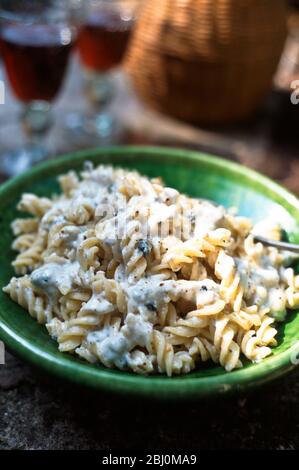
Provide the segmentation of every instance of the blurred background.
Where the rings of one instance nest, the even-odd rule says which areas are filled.
[[[238,161],[271,176],[299,195],[299,0],[21,0],[0,1],[0,78],[4,84],[4,103],[0,105],[0,182],[42,160],[72,151],[99,146],[129,144],[164,145],[198,149]]]

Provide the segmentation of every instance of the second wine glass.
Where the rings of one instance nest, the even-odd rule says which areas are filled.
[[[81,61],[84,71],[84,92],[91,110],[89,114],[81,117],[79,125],[82,131],[99,138],[99,142],[107,143],[116,139],[120,129],[116,118],[109,112],[109,106],[114,96],[115,90],[115,70],[120,64],[125,53],[140,2],[136,0],[87,0],[86,24],[81,28],[78,40],[78,47]]]

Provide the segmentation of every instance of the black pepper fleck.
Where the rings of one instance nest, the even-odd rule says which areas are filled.
[[[157,309],[155,305],[154,304],[150,302],[150,303],[145,304],[146,308],[151,311],[156,311]]]
[[[142,239],[138,241],[137,247],[143,254],[145,256],[149,255],[151,251],[151,247],[150,242],[144,239]]]

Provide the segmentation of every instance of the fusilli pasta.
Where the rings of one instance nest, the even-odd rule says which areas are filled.
[[[24,194],[19,205],[20,210],[31,214],[32,218],[16,219],[11,226],[16,237],[12,247],[20,253],[12,264],[19,277],[13,277],[4,290],[39,322],[45,324],[51,336],[58,342],[60,351],[74,353],[85,360],[142,374],[157,372],[170,375],[188,373],[203,362],[210,360],[230,371],[242,366],[243,357],[256,363],[271,354],[271,347],[276,345],[276,321],[284,320],[287,309],[299,308],[299,278],[287,264],[288,257],[274,249],[255,244],[252,233],[259,231],[263,235],[263,223],[252,226],[250,220],[207,201],[188,197],[171,188],[165,187],[159,178],[149,179],[137,173],[105,166],[94,167],[87,162],[80,179],[74,171],[59,177],[62,194],[49,199],[30,194]],[[280,236],[280,227],[272,224],[271,233],[277,240]]]

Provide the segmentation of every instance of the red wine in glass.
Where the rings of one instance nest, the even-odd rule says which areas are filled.
[[[78,46],[82,62],[86,68],[99,72],[104,72],[109,70],[120,63],[125,52],[134,20],[133,16],[127,16],[116,8],[100,6],[96,9],[93,9],[88,18],[86,23],[82,28],[79,34],[78,41]]]
[[[46,24],[39,24],[25,25],[19,23],[2,25],[0,32],[0,47],[7,74],[11,85],[17,98],[24,102],[29,102],[35,100],[53,101],[58,92],[63,80],[74,39],[70,28]]]

